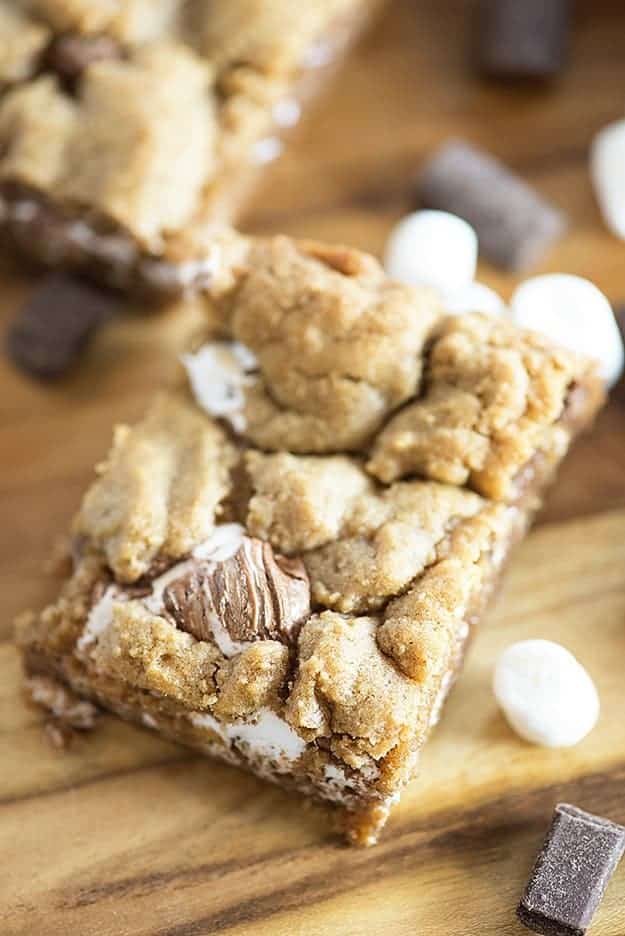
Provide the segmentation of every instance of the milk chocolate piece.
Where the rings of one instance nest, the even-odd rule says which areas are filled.
[[[447,211],[462,217],[472,225],[478,234],[480,249],[488,259],[504,268],[512,270],[524,270],[538,262],[551,243],[563,233],[566,226],[564,216],[541,197],[521,179],[492,157],[463,142],[454,141],[442,147],[427,164],[418,182],[419,196],[425,207]]]
[[[513,77],[544,78],[558,73],[564,66],[570,17],[570,0],[484,0],[481,13],[480,64],[483,71],[490,75]]]
[[[525,926],[546,936],[584,936],[604,893],[610,878],[625,850],[625,827],[589,813],[568,804],[558,804],[551,825],[517,912],[519,918]]]
[[[9,331],[7,338],[7,352],[17,366],[28,373],[46,379],[57,379],[72,365],[93,332],[111,316],[116,309],[117,301],[114,295],[63,274],[52,274],[44,279],[40,288],[24,305]]]
[[[304,564],[298,559],[291,559],[275,554],[270,544],[255,538],[245,537],[235,555],[217,564],[198,562],[183,576],[174,580],[166,588],[163,595],[164,606],[176,622],[177,626],[201,640],[208,640],[213,632],[215,619],[219,620],[231,639],[238,642],[265,639],[290,641],[297,631],[297,625],[310,614],[310,585]]]

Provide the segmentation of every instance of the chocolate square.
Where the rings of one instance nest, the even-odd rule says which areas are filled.
[[[570,804],[558,804],[548,833],[517,911],[519,919],[529,928],[546,936],[584,936],[604,893],[610,878],[625,850],[625,828],[610,821],[586,812]]]
[[[71,366],[94,331],[112,315],[119,303],[114,294],[102,290],[64,274],[51,274],[44,279],[40,287],[22,307],[7,336],[6,346],[8,355],[20,369],[32,375],[45,379],[58,379]]]

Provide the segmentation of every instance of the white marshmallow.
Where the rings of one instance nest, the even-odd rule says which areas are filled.
[[[596,724],[600,708],[599,697],[590,676],[572,654],[559,644],[545,640],[534,639],[514,643],[502,653],[496,665],[493,682],[494,694],[510,725],[521,737],[532,743],[548,747],[570,747],[582,740]]]
[[[245,420],[243,410],[245,402],[245,388],[252,385],[255,379],[253,373],[257,366],[257,361],[250,349],[237,342],[217,341],[203,345],[195,354],[182,354],[181,360],[186,369],[195,399],[202,408],[211,415],[227,419],[236,432],[243,432],[245,428]]]
[[[280,127],[289,128],[293,127],[299,122],[301,115],[301,109],[297,99],[290,97],[286,97],[277,101],[273,108],[272,114],[275,124]]]
[[[206,619],[211,631],[214,643],[225,658],[231,658],[241,653],[248,647],[252,645],[253,641],[236,641],[232,639],[229,632],[219,617],[213,614],[208,614]]]
[[[242,745],[249,753],[251,757],[257,756],[262,758],[283,759],[288,763],[297,760],[306,749],[306,742],[282,719],[269,709],[261,709],[255,722],[238,722],[228,723],[216,720],[210,713],[193,713],[188,717],[196,727],[207,727],[216,733],[226,742],[232,742],[237,746]]]
[[[596,135],[591,146],[590,161],[590,169],[591,177],[602,214],[607,226],[617,237],[625,239],[625,120],[620,120],[605,127]]]
[[[192,554],[194,558],[212,561],[216,563],[224,562],[235,555],[243,544],[245,529],[240,523],[224,523],[216,526],[209,538],[194,548]]]
[[[253,155],[255,163],[259,165],[268,164],[276,159],[281,155],[283,148],[282,141],[277,137],[271,136],[260,139],[253,146]]]
[[[457,290],[444,293],[444,303],[445,309],[449,314],[458,315],[474,312],[479,312],[493,316],[500,316],[506,314],[506,306],[500,295],[494,290],[484,284],[477,282],[473,282]]]
[[[97,603],[92,606],[88,615],[84,630],[77,642],[76,647],[79,654],[87,652],[109,626],[113,617],[113,606],[118,601],[123,600],[123,596],[115,586],[111,585],[104,592]]]
[[[475,277],[478,251],[478,240],[474,229],[464,220],[447,212],[428,210],[412,213],[401,220],[392,231],[387,242],[385,257],[385,268],[391,277],[407,284],[431,286],[445,292],[450,292],[469,286]]]
[[[331,62],[334,54],[334,48],[332,42],[325,40],[321,40],[309,46],[302,59],[302,67],[314,69],[323,67]]]
[[[510,306],[512,319],[520,326],[542,332],[562,346],[594,358],[599,362],[601,374],[609,386],[613,385],[622,373],[624,361],[623,342],[610,303],[600,290],[589,281],[580,277],[567,274],[549,274],[528,279],[518,287],[512,297]]]

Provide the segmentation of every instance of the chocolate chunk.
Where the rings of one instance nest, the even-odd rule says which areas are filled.
[[[566,225],[563,215],[543,199],[521,179],[492,157],[465,143],[454,141],[441,148],[425,167],[418,182],[419,197],[425,207],[447,211],[462,217],[472,225],[478,234],[480,248],[484,255],[494,263],[511,270],[523,270],[537,263],[552,242],[563,233]]]
[[[59,377],[70,367],[93,332],[111,316],[119,303],[115,296],[61,273],[50,275],[44,280],[40,289],[26,302],[10,329],[7,338],[7,352],[16,365],[26,372],[45,379],[54,379]]]
[[[110,37],[104,35],[88,36],[73,34],[66,34],[54,40],[47,51],[46,58],[46,66],[56,72],[60,79],[71,88],[75,86],[82,74],[90,65],[103,60],[121,58],[121,50],[117,42]]]
[[[275,554],[270,544],[256,539],[245,537],[239,550],[231,557],[217,564],[197,562],[195,567],[168,585],[163,594],[164,606],[179,628],[202,640],[212,639],[216,619],[232,641],[244,642],[258,639],[289,640],[296,635],[298,625],[310,612],[310,586],[305,567],[300,559],[291,559]]]
[[[610,878],[625,850],[625,828],[610,821],[583,811],[571,805],[558,804],[551,825],[517,912],[519,918],[525,926],[546,936],[583,936],[602,898]]]
[[[570,0],[483,0],[480,27],[480,63],[482,70],[491,75],[501,76],[539,78],[549,77],[562,70],[565,60],[571,8]]]

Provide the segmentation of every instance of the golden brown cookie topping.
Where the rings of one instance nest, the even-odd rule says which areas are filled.
[[[289,723],[312,738],[349,735],[355,765],[359,764],[365,754],[379,759],[388,753],[404,732],[413,731],[422,697],[419,687],[405,678],[378,650],[375,639],[377,623],[373,618],[349,618],[329,611],[312,618],[303,626],[299,641],[299,664],[287,705],[286,712]]]
[[[76,533],[87,540],[88,544],[103,550],[112,569],[121,582],[132,582],[144,575],[159,554],[175,559],[185,555],[209,536],[214,528],[220,504],[229,491],[230,470],[238,456],[222,429],[213,423],[182,394],[161,395],[140,423],[132,429],[125,426],[117,428],[112,449],[107,460],[99,469],[100,477],[86,495],[75,524]]]
[[[247,391],[245,433],[254,446],[265,450],[316,453],[359,450],[364,446],[394,409],[414,396],[419,391],[425,342],[442,313],[435,295],[426,290],[416,291],[389,280],[374,259],[342,247],[336,251],[306,242],[301,246],[283,237],[254,243],[231,289],[215,299],[219,317],[235,339],[250,348],[257,358],[262,378]]]
[[[376,438],[367,469],[385,484],[414,473],[452,484],[467,484],[491,499],[511,499],[515,496],[514,476],[538,450],[554,461],[566,450],[569,434],[561,419],[569,390],[579,373],[590,373],[591,365],[572,352],[554,348],[545,337],[522,331],[504,320],[475,314],[448,319],[430,350],[423,396],[399,412]]]
[[[141,688],[181,702],[193,710],[204,710],[217,700],[215,677],[219,656],[217,649],[210,643],[197,641],[192,636],[177,629],[162,617],[152,613],[138,600],[115,603],[110,622],[99,637],[93,651],[93,660],[97,669],[113,677],[124,680]]]
[[[399,483],[377,494],[365,494],[354,501],[336,541],[305,554],[305,561],[311,580],[313,597],[319,603],[343,612],[368,612],[379,608],[390,598],[403,592],[436,558],[437,545],[445,539],[456,524],[480,511],[484,505],[480,498],[466,491],[426,482]]]
[[[249,530],[256,536],[270,541],[274,547],[288,554],[305,551],[331,542],[337,538],[355,499],[371,488],[371,482],[356,461],[345,456],[323,457],[296,456],[286,453],[267,455],[254,451],[248,451],[245,456],[245,465],[251,479],[252,493],[248,506],[246,522]]]

